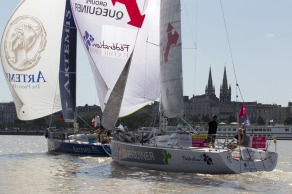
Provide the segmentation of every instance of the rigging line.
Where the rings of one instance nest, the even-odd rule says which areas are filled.
[[[159,44],[156,44],[148,41],[148,37],[146,43],[156,46],[159,46]]]
[[[140,28],[139,27],[136,35],[136,38],[134,43],[133,52],[132,54],[134,54],[137,41],[139,32],[140,32]],[[147,80],[146,79],[146,69],[145,71],[146,67],[146,61],[144,61],[144,80]],[[132,60],[131,58],[131,63],[130,61],[128,72],[127,79],[128,81],[128,78],[131,66],[132,66]],[[147,7],[148,3],[146,5],[146,1],[144,1],[143,10],[144,12]],[[148,37],[149,35],[147,30],[147,41],[145,42],[148,42]],[[148,50],[146,47],[146,57],[148,54]],[[144,81],[144,87],[145,89],[145,86],[146,82]],[[125,92],[126,87],[125,85],[124,94]],[[143,95],[145,96],[145,91],[144,89],[144,93]],[[142,22],[142,21],[143,20],[139,21]],[[142,26],[141,27],[142,29]]]
[[[136,40],[135,38],[133,49],[133,54],[135,51],[135,49],[138,37],[140,30],[140,28],[138,28],[136,35]],[[161,45],[157,44],[156,44],[152,42],[148,41],[149,35],[149,29],[147,32],[147,38],[146,43],[149,43],[147,44],[157,46],[159,47]],[[146,10],[148,3],[147,4],[145,0],[143,7],[143,10]],[[126,98],[122,99],[124,100],[130,104],[132,104],[131,101]],[[145,58],[148,58],[149,54],[148,56],[148,52],[149,50],[147,45],[146,51],[146,55],[147,57]],[[146,79],[146,75],[144,75],[146,81],[144,83],[144,88],[146,88],[145,85],[147,80]],[[146,59],[144,62],[144,66],[145,68],[147,67],[146,63]],[[144,89],[144,96],[146,96],[145,91]],[[153,101],[157,100],[158,99],[153,99]],[[140,107],[136,105],[137,109],[138,108]],[[131,67],[132,63],[132,61],[130,64]],[[148,25],[150,25],[149,23]],[[157,10],[157,7],[156,8]],[[146,74],[146,71],[145,72]]]
[[[187,10],[187,6],[185,5],[185,1],[183,1],[183,2],[186,12],[187,21],[189,26],[191,26],[191,24],[189,18],[188,11]],[[195,37],[194,34],[192,30],[192,28],[190,28],[190,31],[192,36],[190,37]],[[195,40],[193,40],[193,41],[195,48],[196,50],[197,48],[197,46]],[[195,21],[197,25],[197,20],[195,20]],[[197,9],[196,12],[197,14]],[[196,2],[197,4],[197,1]]]
[[[88,123],[88,122],[83,119],[80,115],[76,114],[76,117],[80,118],[85,124],[86,125],[90,127],[88,128],[95,129],[89,124]]]
[[[53,104],[52,108],[53,106],[52,111],[50,118],[49,126],[51,129],[52,125],[53,117],[55,105],[56,103],[57,95],[56,95],[58,91],[59,86],[58,88],[59,82],[59,77],[58,75],[58,79],[56,83],[56,87],[54,100]]]
[[[198,1],[196,0],[196,9],[195,28],[196,28],[195,31],[195,41],[197,44],[198,39],[197,38],[198,32],[197,34],[198,28]],[[195,67],[194,74],[194,97],[196,94],[196,81],[197,75],[196,77],[197,71],[197,52],[198,52],[196,48],[195,55],[195,65],[194,69]],[[196,47],[197,49],[197,46]]]
[[[197,48],[185,47],[181,49],[185,50],[197,50]]]
[[[140,28],[136,27],[138,28],[137,31],[135,41],[134,40],[133,53],[135,51],[136,43],[137,43],[138,35],[140,31]],[[147,6],[146,1],[145,1],[143,6],[143,10],[145,10]],[[140,23],[142,23],[142,17],[140,20]],[[132,61],[130,64],[131,66]],[[142,26],[141,27],[142,29]]]
[[[244,102],[244,100],[239,86],[238,83],[236,74],[235,69],[234,61],[232,53],[230,41],[228,33],[227,26],[224,13],[223,7],[222,0],[220,0],[221,9],[224,23],[225,27],[226,35],[228,43],[229,49],[230,54],[233,68],[235,79],[236,83],[236,87],[238,88],[242,101]]]
[[[140,110],[144,113],[148,115],[147,119],[146,117],[145,120],[141,125],[141,126],[145,126],[150,119],[152,119],[153,123],[150,123],[154,126],[152,127],[155,127],[156,119],[155,113],[157,109],[159,109],[159,103],[155,104],[153,104],[153,108],[150,114],[145,110],[141,109]],[[158,113],[159,111],[159,110],[157,111]]]
[[[198,12],[198,3],[196,0],[195,5],[195,33],[193,32],[191,27],[190,28],[191,37],[194,38],[193,42],[195,47],[193,48],[181,48],[184,50],[195,50],[194,59],[194,84],[194,96],[196,93],[196,81],[197,75],[196,77],[197,69],[197,37],[197,24],[198,18],[197,20]],[[188,25],[189,26],[192,26],[190,21],[190,17],[189,16],[187,7],[185,3],[185,1],[183,1],[183,6],[184,6],[186,11],[185,11],[187,19]]]

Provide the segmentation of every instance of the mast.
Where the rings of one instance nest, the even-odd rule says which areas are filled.
[[[181,7],[180,0],[161,0],[160,23],[160,57],[161,55],[160,72],[161,98],[160,100],[161,120],[160,124],[161,130],[165,130],[167,123],[164,117],[169,118],[182,117],[184,113],[183,95],[182,74],[182,59],[181,26]]]

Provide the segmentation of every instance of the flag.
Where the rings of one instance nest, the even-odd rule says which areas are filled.
[[[91,122],[91,125],[94,126],[95,122],[95,121],[94,117]]]
[[[240,120],[241,119],[243,118],[246,113],[247,115],[247,112],[244,104],[243,102],[238,116]]]
[[[246,118],[243,124],[242,128],[250,127],[251,125],[250,121],[247,115]]]

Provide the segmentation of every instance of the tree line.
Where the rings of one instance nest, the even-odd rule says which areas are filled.
[[[17,119],[14,124],[6,125],[2,124],[1,128],[10,127],[18,127],[22,129],[44,129],[48,127],[65,128],[73,128],[73,123],[66,123],[62,118],[60,113],[56,113],[51,116],[41,118],[30,121],[22,121]],[[118,119],[116,126],[121,125],[126,126],[130,129],[136,129],[140,127],[159,127],[159,115],[157,114],[151,115],[145,112],[135,113],[131,115]],[[93,112],[85,115],[77,117],[77,122],[80,128],[94,128],[91,124],[93,117]],[[198,123],[203,124],[209,122],[210,118],[208,115],[203,116],[202,119],[195,115],[186,120],[190,125]],[[252,123],[252,125],[265,125],[270,123],[265,123],[265,121],[262,117],[258,117],[255,123]],[[177,119],[168,119],[168,125],[174,126],[180,123],[181,121]],[[231,115],[228,120],[224,121],[227,125],[233,122],[237,122],[237,119]],[[288,117],[283,124],[287,125],[292,125],[292,117]]]

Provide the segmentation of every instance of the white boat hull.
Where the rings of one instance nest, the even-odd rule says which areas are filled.
[[[200,148],[179,149],[167,147],[156,147],[148,145],[144,145],[117,141],[112,141],[111,145],[112,155],[112,159],[116,162],[122,165],[146,168],[163,171],[184,172],[211,174],[232,174],[257,171],[271,171],[276,167],[278,157],[277,153],[267,151],[265,160],[254,160],[252,161],[236,159],[232,157],[232,152],[226,149]]]

